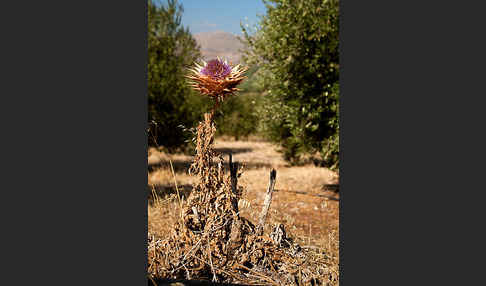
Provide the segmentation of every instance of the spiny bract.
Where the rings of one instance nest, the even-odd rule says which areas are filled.
[[[228,96],[239,90],[237,87],[246,77],[242,75],[249,69],[240,65],[233,66],[226,61],[219,58],[206,62],[202,59],[201,64],[195,63],[194,67],[189,69],[190,74],[185,76],[191,80],[190,84],[193,88],[201,93],[217,99],[217,100],[221,101]]]

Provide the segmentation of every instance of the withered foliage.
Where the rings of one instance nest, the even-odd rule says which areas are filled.
[[[233,192],[229,173],[225,170],[223,157],[213,150],[213,140],[216,129],[212,117],[212,113],[208,113],[198,127],[196,154],[189,172],[198,178],[188,199],[183,203],[181,217],[173,226],[170,233],[163,238],[148,234],[148,273],[151,278],[209,280],[228,283],[237,283],[251,285],[337,285],[337,276],[326,266],[325,254],[314,252],[300,246],[287,236],[284,225],[280,224],[274,226],[270,234],[257,235],[253,223],[241,216],[238,209],[238,202],[242,195],[241,191]],[[215,158],[216,164],[211,163]]]

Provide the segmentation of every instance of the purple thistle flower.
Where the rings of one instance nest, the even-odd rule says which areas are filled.
[[[218,80],[226,78],[226,77],[231,73],[232,69],[227,63],[219,59],[213,59],[208,62],[206,66],[204,66],[200,72],[203,75],[208,76],[214,79]]]
[[[246,78],[244,75],[248,68],[240,65],[233,66],[226,61],[219,58],[208,61],[210,62],[207,63],[201,59],[201,64],[196,62],[193,67],[188,69],[189,73],[186,77],[190,80],[189,84],[196,90],[203,94],[217,99],[221,101],[226,97],[240,90],[236,87]]]

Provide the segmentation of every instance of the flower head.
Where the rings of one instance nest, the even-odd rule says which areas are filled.
[[[211,60],[201,69],[200,74],[211,77],[211,78],[216,80],[221,79],[223,79],[228,76],[231,72],[231,68],[227,63],[222,61],[218,59],[214,59],[212,60]]]
[[[221,101],[221,100],[239,90],[236,86],[242,82],[246,77],[242,75],[248,69],[245,67],[241,67],[240,65],[232,66],[225,61],[218,58],[209,61],[209,62],[202,61],[202,65],[195,63],[195,67],[189,70],[191,73],[187,76],[191,81],[191,86],[196,90],[204,94],[217,99]]]

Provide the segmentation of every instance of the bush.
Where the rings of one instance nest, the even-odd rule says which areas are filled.
[[[264,102],[258,112],[262,117],[261,128],[270,139],[281,143],[284,148],[286,160],[298,161],[300,154],[320,152],[325,165],[337,169],[339,160],[339,82],[338,20],[339,4],[337,0],[300,0],[296,1],[284,0],[264,1],[267,7],[267,15],[261,17],[260,28],[252,35],[242,26],[247,49],[243,58],[248,64],[260,66],[256,73],[260,84],[266,91]]]

